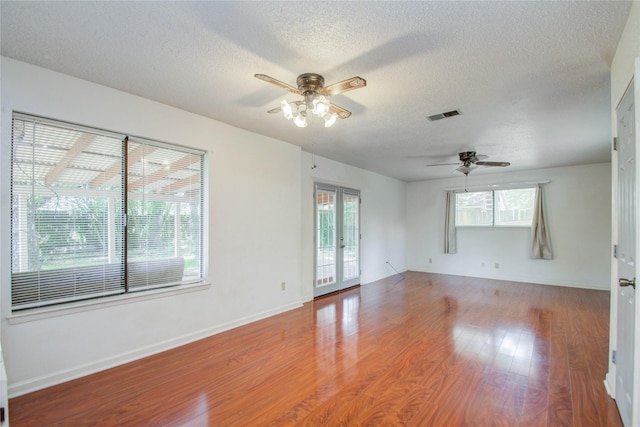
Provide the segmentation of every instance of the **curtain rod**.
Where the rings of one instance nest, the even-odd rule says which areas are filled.
[[[484,190],[506,188],[514,188],[532,186],[540,184],[547,184],[551,182],[550,180],[539,180],[537,181],[530,181],[514,182],[494,184],[487,184],[468,186],[462,186],[443,188],[443,191],[459,191],[480,190]]]

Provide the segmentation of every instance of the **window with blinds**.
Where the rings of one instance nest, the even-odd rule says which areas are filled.
[[[203,276],[202,259],[203,152],[186,148],[22,114],[14,113],[12,133],[11,241],[11,298],[13,311],[202,281]]]

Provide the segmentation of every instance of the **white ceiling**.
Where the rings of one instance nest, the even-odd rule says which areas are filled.
[[[610,161],[611,130],[609,80],[610,65],[632,2],[477,1],[433,2],[149,2],[34,2],[1,0],[0,5],[2,55],[115,88],[300,146],[306,151],[406,181],[450,177],[456,166],[425,167],[430,163],[454,162],[459,151],[473,150],[489,156],[488,161],[511,161],[508,171]],[[367,87],[334,96],[331,100],[354,113],[327,130],[318,118],[302,130],[279,115],[266,113],[283,99],[294,100],[302,98],[253,77],[260,72],[295,86],[296,76],[307,71],[322,74],[328,85],[357,75],[367,80]],[[431,123],[426,116],[458,108],[464,113],[459,116]],[[471,174],[490,173],[503,168],[479,168]]]

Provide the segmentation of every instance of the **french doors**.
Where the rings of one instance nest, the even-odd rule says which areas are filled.
[[[341,290],[356,285],[360,283],[360,194],[358,190],[324,184],[316,183],[314,193],[315,206],[314,237],[315,250],[314,297]]]

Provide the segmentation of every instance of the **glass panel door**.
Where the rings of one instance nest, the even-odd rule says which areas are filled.
[[[316,260],[315,287],[323,287],[335,285],[337,281],[336,270],[336,256],[337,252],[336,241],[336,218],[337,190],[317,188],[315,197],[316,203],[316,233],[315,237],[316,243]]]
[[[342,258],[342,277],[343,287],[347,287],[359,284],[360,280],[360,265],[359,261],[360,251],[360,243],[359,216],[360,199],[358,191],[345,189],[341,189],[342,195],[342,234],[341,238]]]
[[[360,283],[360,231],[359,227],[360,207],[360,200],[359,191],[325,184],[316,184],[315,191],[315,258],[314,297],[337,291]]]

